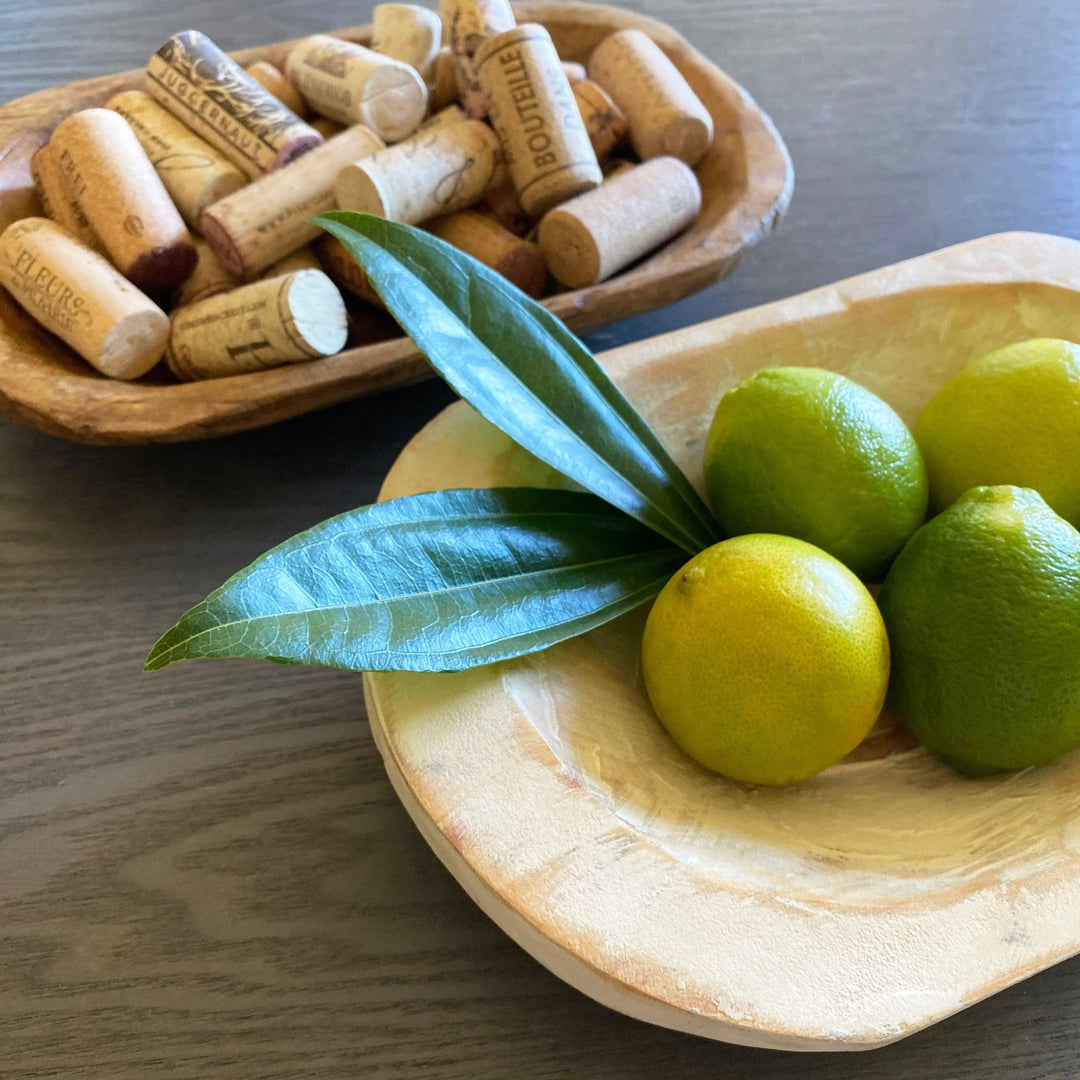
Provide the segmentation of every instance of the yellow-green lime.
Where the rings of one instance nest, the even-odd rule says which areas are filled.
[[[948,382],[924,409],[913,430],[928,469],[932,507],[940,512],[973,486],[1006,484],[1037,489],[1052,509],[1080,528],[1080,346],[1060,339],[1038,338],[1003,347],[970,364]]]
[[[1009,770],[1042,764],[1080,744],[1080,533],[1050,509],[1037,492],[1012,486],[973,488],[916,533],[893,564],[878,598],[894,654],[889,705],[923,743],[968,773]]]
[[[742,782],[777,785],[808,778],[841,758],[862,741],[877,717],[885,696],[889,667],[889,647],[880,613],[864,585],[841,562],[808,543],[783,535],[746,535],[721,542],[699,553],[675,574],[656,599],[647,621],[641,650],[645,686],[656,713],[678,745],[703,766]]]
[[[817,368],[782,367],[763,370],[724,394],[710,427],[704,462],[706,484],[711,504],[723,530],[729,535],[759,532],[785,534],[805,540],[837,557],[864,580],[880,580],[894,556],[926,517],[927,478],[917,444],[899,416],[880,398],[842,375]]]

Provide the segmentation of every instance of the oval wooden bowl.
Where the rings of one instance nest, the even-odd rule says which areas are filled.
[[[479,905],[530,953],[566,981],[608,1006],[656,1024],[731,1042],[793,1050],[863,1050],[902,1038],[1080,950],[1080,753],[1041,769],[981,780],[963,780],[884,717],[861,748],[817,778],[787,789],[753,789],[707,774],[676,749],[653,716],[638,677],[643,612],[532,657],[458,674],[365,676],[372,729],[395,788],[427,841]],[[1009,233],[963,244],[782,301],[605,353],[605,366],[661,434],[680,464],[700,485],[703,439],[715,405],[728,387],[762,367],[781,363],[822,366],[845,373],[887,399],[910,424],[942,383],[972,360],[998,346],[1041,334],[1080,340],[1080,243],[1055,237]],[[558,477],[459,402],[437,417],[407,447],[384,482],[383,498],[441,487],[558,483]]]
[[[340,401],[422,379],[431,368],[408,339],[396,336],[319,361],[180,386],[155,373],[140,382],[124,383],[103,378],[20,311],[4,290],[0,292],[0,411],[56,435],[92,443],[131,443],[205,438],[263,425]],[[703,211],[690,229],[637,266],[599,285],[553,296],[544,303],[579,332],[681,299],[726,275],[772,228],[789,205],[793,184],[791,161],[772,123],[745,91],[667,26],[642,16],[595,4],[535,2],[514,5],[519,20],[544,23],[564,58],[584,61],[595,44],[614,30],[634,26],[652,35],[679,68],[712,113],[716,133],[713,147],[696,171],[703,187]],[[102,104],[116,92],[142,86],[143,71],[131,71],[34,93],[0,108],[0,218],[0,226],[38,211],[28,160],[59,120],[75,110]],[[290,42],[248,49],[234,55],[246,66],[261,58],[282,66]],[[338,32],[351,40],[369,42],[369,26]]]

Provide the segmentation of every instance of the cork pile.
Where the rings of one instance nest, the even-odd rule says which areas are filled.
[[[27,312],[106,376],[138,379],[164,358],[175,378],[186,381],[237,374],[327,356],[366,340],[382,302],[340,242],[309,223],[312,216],[334,208],[361,211],[419,226],[479,259],[537,298],[552,287],[579,288],[607,279],[686,228],[701,210],[701,190],[693,170],[709,149],[713,134],[710,114],[660,48],[638,29],[616,31],[598,44],[584,64],[562,60],[543,25],[516,23],[507,0],[440,0],[439,10],[392,2],[375,7],[371,48],[329,35],[312,35],[291,48],[282,71],[263,61],[243,69],[202,33],[190,30],[173,35],[149,60],[145,85],[64,118],[31,163],[44,215],[17,221],[0,234],[0,281]]]

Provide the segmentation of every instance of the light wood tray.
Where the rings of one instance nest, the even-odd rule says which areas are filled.
[[[752,789],[707,774],[679,752],[652,715],[637,672],[643,610],[579,639],[517,661],[452,675],[380,674],[365,677],[372,730],[400,799],[432,847],[477,903],[532,955],[568,982],[606,1005],[653,1023],[730,1042],[795,1050],[858,1050],[898,1040],[1080,950],[1080,754],[1041,769],[981,780],[963,780],[884,717],[861,748],[817,778],[787,789]],[[942,383],[969,362],[998,346],[1042,334],[1080,341],[1080,243],[1055,237],[1009,233],[974,241],[782,301],[609,352],[601,359],[700,487],[703,438],[716,403],[728,387],[766,365],[809,364],[841,371],[887,399],[909,424]],[[558,483],[559,478],[459,402],[437,417],[407,447],[384,482],[383,498],[441,487]]]
[[[399,337],[347,351],[324,360],[186,385],[166,383],[157,374],[131,384],[101,377],[60,342],[26,317],[0,288],[0,411],[54,434],[90,443],[131,443],[199,439],[260,426],[344,400],[426,378],[431,370],[409,340]],[[586,330],[681,299],[724,277],[771,230],[788,206],[793,186],[792,162],[772,123],[745,91],[672,30],[657,21],[594,3],[516,3],[518,20],[544,23],[564,58],[585,60],[595,44],[616,29],[636,26],[654,38],[680,69],[712,114],[716,132],[713,147],[696,171],[703,188],[703,211],[690,229],[638,265],[600,285],[552,296],[545,304],[577,331]],[[58,121],[75,110],[103,104],[113,93],[142,86],[143,71],[132,71],[38,92],[0,107],[0,226],[38,211],[28,161]],[[234,53],[245,66],[261,58],[282,66],[290,42]],[[338,32],[351,40],[369,42],[369,26]],[[158,43],[147,43],[148,56]]]

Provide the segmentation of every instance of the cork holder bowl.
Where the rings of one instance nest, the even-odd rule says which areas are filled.
[[[205,438],[264,425],[330,404],[424,378],[431,370],[409,340],[396,335],[322,360],[196,383],[174,384],[155,372],[142,381],[122,383],[99,376],[58,340],[29,320],[4,291],[0,297],[0,411],[54,434],[90,443],[131,443]],[[684,298],[731,272],[743,255],[769,232],[788,206],[794,180],[789,156],[771,121],[742,89],[668,27],[651,19],[597,4],[537,2],[514,5],[518,20],[544,23],[564,59],[584,61],[598,42],[615,30],[636,26],[654,39],[678,67],[712,114],[716,134],[712,149],[696,170],[703,190],[703,210],[690,229],[639,264],[599,285],[551,296],[545,304],[576,330],[586,330]],[[0,107],[0,227],[39,211],[29,171],[29,159],[63,117],[79,109],[101,105],[118,92],[141,87],[143,72],[133,71],[38,92]],[[290,42],[244,50],[235,56],[246,66],[260,60],[283,66]],[[340,36],[363,43],[370,41],[369,27],[339,31]]]
[[[864,745],[819,777],[787,789],[749,788],[706,773],[678,751],[652,714],[637,675],[644,611],[534,656],[458,674],[364,676],[371,724],[390,779],[427,841],[478,904],[530,953],[564,980],[610,1007],[653,1023],[739,1044],[807,1051],[868,1049],[906,1036],[1080,950],[1080,751],[1047,767],[980,780],[962,779],[883,716]],[[1030,234],[1005,234],[967,243],[789,299],[608,352],[606,366],[700,486],[703,437],[724,389],[776,360],[840,370],[886,398],[910,424],[937,389],[965,364],[995,347],[1039,334],[1080,340],[1080,242]],[[383,498],[438,487],[557,484],[556,475],[458,403],[433,420],[403,452],[384,483]]]

